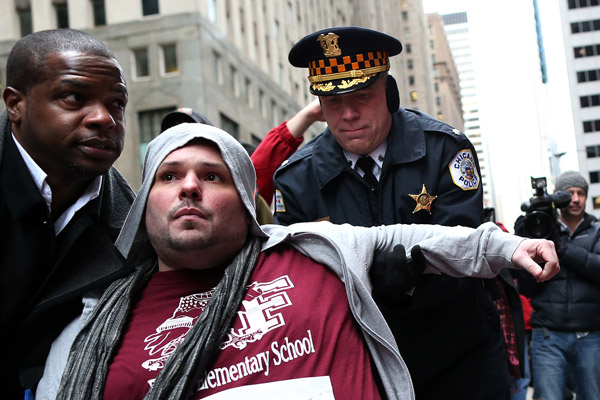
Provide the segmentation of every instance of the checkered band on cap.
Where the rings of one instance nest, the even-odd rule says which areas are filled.
[[[309,72],[310,76],[309,80],[312,82],[332,79],[331,75],[346,75],[338,78],[344,77],[359,76],[352,73],[352,71],[359,71],[366,70],[365,74],[370,70],[374,68],[380,71],[389,69],[389,60],[388,53],[383,50],[345,56],[341,56],[309,61]]]

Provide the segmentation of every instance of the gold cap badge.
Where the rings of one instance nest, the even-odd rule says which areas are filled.
[[[421,193],[417,194],[409,194],[409,196],[415,200],[417,204],[414,210],[413,209],[413,214],[421,210],[425,210],[431,214],[431,207],[432,203],[438,196],[430,195],[427,191],[425,185],[423,185]]]
[[[339,35],[332,33],[328,33],[327,35],[321,34],[317,37],[317,41],[319,41],[323,51],[325,57],[334,57],[338,56],[342,54],[341,50],[338,44]]]

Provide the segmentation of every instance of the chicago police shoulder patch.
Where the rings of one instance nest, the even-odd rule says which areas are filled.
[[[279,190],[275,190],[275,211],[278,212],[286,212],[282,194],[281,193]]]
[[[474,190],[478,188],[480,184],[480,177],[479,177],[474,157],[470,149],[464,149],[459,151],[448,165],[453,182],[460,188],[463,190]]]

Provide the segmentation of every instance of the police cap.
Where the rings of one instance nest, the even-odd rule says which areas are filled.
[[[373,84],[382,72],[389,70],[389,57],[399,54],[402,50],[402,43],[395,38],[381,32],[359,27],[336,27],[318,31],[303,38],[294,45],[290,51],[288,58],[290,63],[296,67],[308,67],[309,71],[310,92],[315,95],[324,96],[342,94],[362,89]]]

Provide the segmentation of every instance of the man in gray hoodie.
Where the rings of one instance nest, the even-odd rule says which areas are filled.
[[[420,246],[427,263],[425,273],[493,277],[501,268],[525,268],[538,280],[550,279],[560,267],[551,241],[524,239],[504,233],[491,223],[475,229],[456,227],[395,225],[370,228],[335,225],[326,222],[298,224],[290,226],[258,225],[255,215],[256,176],[248,154],[234,138],[217,128],[200,124],[180,124],[162,133],[148,146],[142,185],[116,244],[124,256],[136,267],[136,272],[114,282],[99,299],[92,294],[86,298],[89,311],[67,328],[53,346],[36,398],[54,398],[57,387],[60,399],[138,398],[204,398],[219,393],[220,398],[247,398],[260,391],[261,398],[312,398],[413,399],[414,392],[409,374],[391,332],[371,296],[368,274],[375,252],[391,251],[395,245]]]

